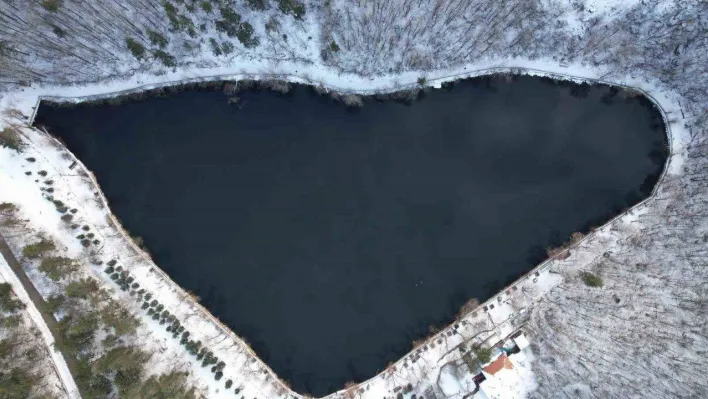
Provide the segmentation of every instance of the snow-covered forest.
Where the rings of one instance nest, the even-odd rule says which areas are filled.
[[[535,389],[527,396],[541,398],[708,397],[705,373],[708,368],[708,252],[708,2],[701,0],[251,0],[95,0],[4,0],[0,5],[0,95],[4,110],[0,129],[20,124],[34,104],[18,93],[82,95],[85,85],[127,81],[158,82],[162,76],[184,72],[193,77],[228,70],[232,75],[284,72],[304,80],[363,91],[431,83],[436,79],[492,67],[512,67],[523,74],[525,68],[544,64],[574,74],[621,84],[642,84],[650,93],[676,105],[665,114],[674,133],[671,150],[672,169],[661,182],[655,197],[600,235],[591,236],[574,249],[571,257],[549,268],[563,279],[529,308],[524,328],[532,343]],[[142,302],[114,294],[104,273],[88,270],[97,253],[60,241],[62,229],[55,227],[16,194],[20,179],[9,170],[0,170],[0,200],[17,203],[18,217],[6,213],[0,233],[12,236],[16,250],[41,242],[38,232],[63,244],[47,252],[47,259],[63,258],[69,252],[77,261],[40,272],[41,258],[28,262],[29,275],[52,300],[72,284],[75,295],[56,302],[58,314],[71,314],[75,322],[92,323],[103,331],[75,350],[92,355],[83,359],[95,374],[88,386],[112,391],[118,371],[107,367],[106,355],[120,357],[132,373],[146,355],[126,345],[143,341],[160,350],[150,354],[149,364],[175,364],[174,370],[198,369],[199,361],[175,361],[193,349],[162,343],[162,336],[151,337],[150,318],[139,313]],[[69,170],[62,151],[34,133],[20,133],[0,137],[0,160],[23,174],[27,159],[7,149],[28,140],[33,157],[45,156],[53,166],[58,195],[91,181]],[[395,366],[385,372],[384,380],[397,380],[379,390],[352,385],[341,395],[351,397],[397,396],[387,389],[412,384],[404,396],[464,397],[436,384],[440,370],[452,362],[448,352],[432,359],[440,363],[408,374]],[[233,350],[244,365],[224,370],[243,377],[238,382],[258,379],[258,388],[244,387],[264,397],[289,396],[281,387],[259,391],[269,378],[264,369],[245,361],[238,343],[222,344],[223,353]],[[100,256],[122,254],[121,263],[147,279],[151,265],[134,252],[112,250]],[[104,244],[125,245],[96,209],[96,235]],[[120,342],[110,322],[113,312],[125,312],[124,321],[136,319]],[[97,209],[91,188],[81,187],[86,196],[71,197],[77,207]],[[180,373],[164,368],[159,370],[188,395],[193,394]],[[145,384],[161,385],[160,377],[140,368]],[[441,342],[434,338],[417,346],[412,358],[424,356],[420,351]],[[188,380],[199,387],[210,374],[194,372]],[[472,331],[462,342],[444,341],[454,349],[474,342]],[[198,319],[199,309],[190,307],[177,315]],[[162,303],[175,290],[160,283]],[[51,278],[51,270],[79,274]],[[473,323],[468,328],[491,329],[488,323]],[[90,301],[96,301],[96,313],[85,313]],[[205,396],[216,396],[216,388],[206,387]],[[214,342],[229,342],[225,336],[215,335]]]

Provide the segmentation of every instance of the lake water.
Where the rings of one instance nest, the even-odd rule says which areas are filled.
[[[483,301],[545,258],[545,248],[567,240],[571,233],[594,227],[648,195],[664,165],[666,140],[660,115],[645,98],[629,97],[608,88],[557,84],[537,78],[519,77],[512,82],[499,79],[477,79],[457,83],[453,88],[431,91],[410,105],[366,99],[363,109],[350,109],[299,85],[286,96],[266,91],[239,93],[244,107],[231,106],[221,91],[193,91],[114,106],[41,107],[36,120],[61,139],[94,172],[114,211],[131,233],[142,237],[157,264],[183,287],[196,293],[208,309],[252,345],[256,352],[298,392],[322,395],[342,388],[345,382],[366,380],[406,353],[414,340],[429,335],[429,327],[449,324],[462,304],[474,296]]]

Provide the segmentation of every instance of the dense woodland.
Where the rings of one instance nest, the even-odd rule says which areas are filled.
[[[37,82],[72,84],[128,76],[140,71],[158,73],[170,68],[224,66],[235,60],[295,61],[370,77],[409,71],[425,72],[498,59],[500,64],[513,64],[512,57],[554,59],[557,63],[583,62],[604,71],[607,79],[636,76],[678,95],[691,133],[689,146],[673,150],[684,157],[683,174],[670,176],[640,219],[640,228],[616,232],[621,242],[595,261],[590,272],[600,279],[589,285],[581,274],[560,270],[566,280],[533,310],[528,327],[534,343],[537,398],[708,397],[704,371],[708,369],[708,269],[706,265],[708,232],[708,2],[699,0],[643,0],[604,14],[594,13],[583,1],[471,0],[334,0],[317,1],[277,0],[170,0],[162,2],[147,0],[6,0],[0,3],[0,80],[5,88]],[[91,281],[77,282],[51,301],[72,316],[62,321],[67,334],[67,349],[86,372],[75,376],[85,389],[96,390],[99,398],[114,384],[123,397],[134,397],[132,381],[140,381],[139,386],[182,386],[178,373],[149,378],[140,367],[148,353],[122,343],[117,335],[97,354],[97,330],[117,328],[110,325],[110,300],[91,290]],[[68,269],[48,252],[45,272],[50,276]],[[87,311],[86,301],[98,301],[94,311]]]

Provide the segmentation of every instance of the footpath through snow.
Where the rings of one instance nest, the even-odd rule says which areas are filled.
[[[45,323],[39,311],[31,299],[19,280],[5,260],[3,256],[0,256],[0,280],[9,283],[17,296],[26,306],[24,311],[38,329],[50,355],[57,375],[63,388],[63,396],[72,399],[80,398],[79,391],[61,352],[54,348],[54,339],[51,332]]]

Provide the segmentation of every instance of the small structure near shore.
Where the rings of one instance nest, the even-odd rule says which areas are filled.
[[[530,343],[523,333],[517,332],[504,342],[502,347],[512,349],[503,349],[495,359],[482,366],[481,372],[474,377],[476,388],[473,399],[503,399],[523,398],[527,386],[535,384],[532,375],[521,365],[527,361],[529,351],[524,349],[529,347]]]

